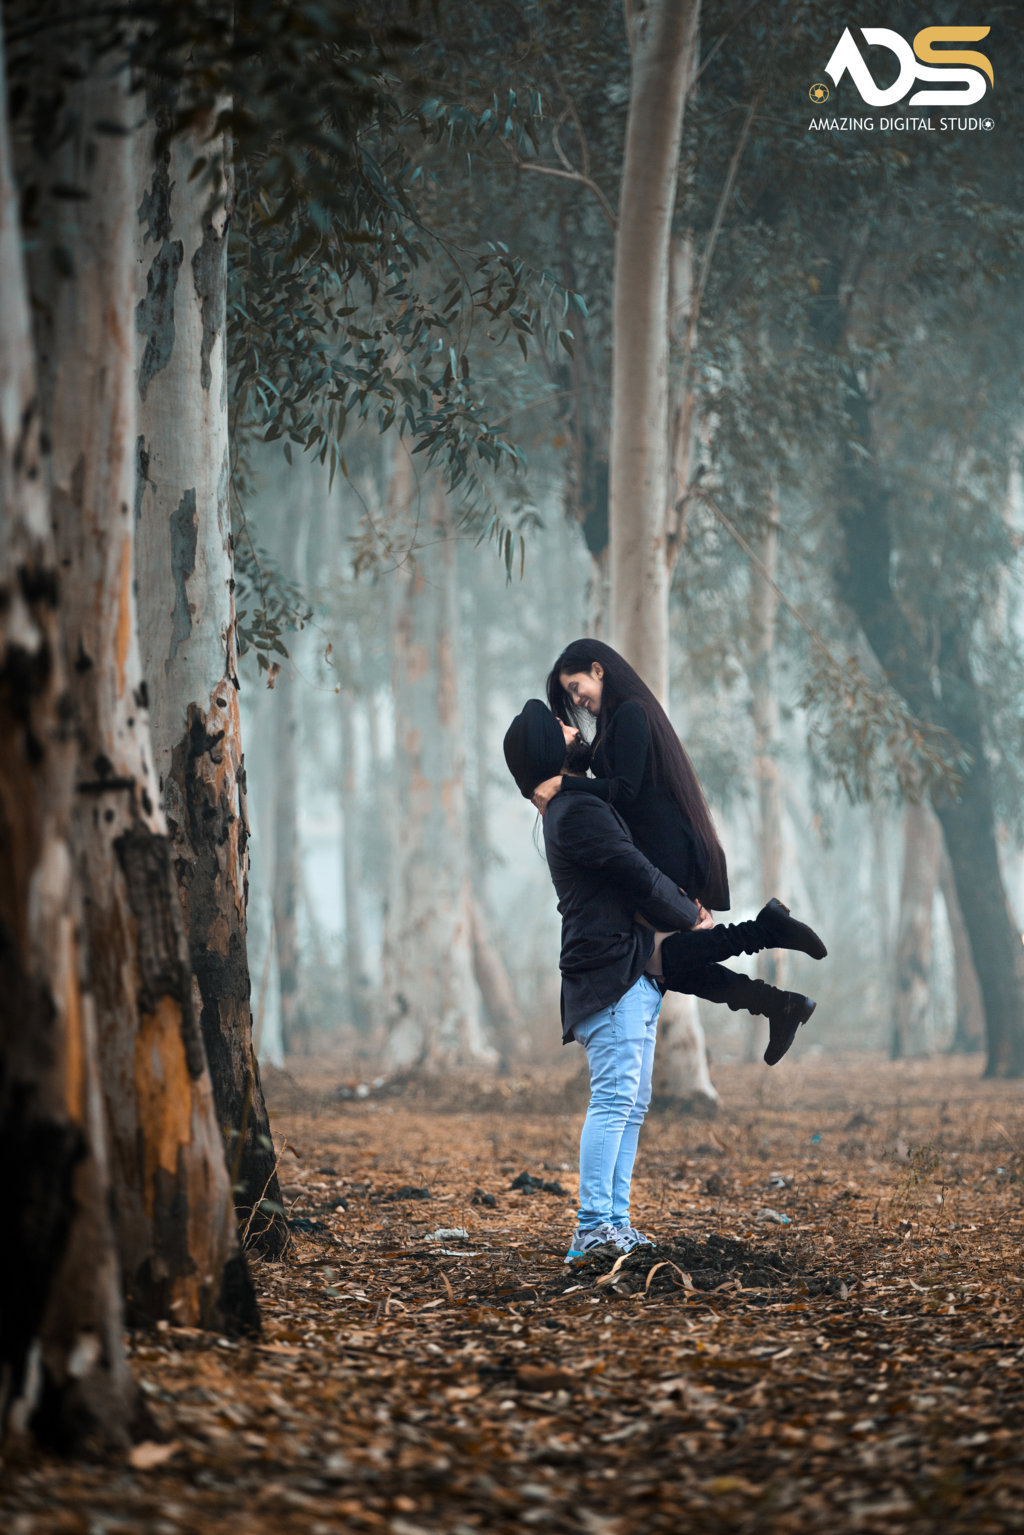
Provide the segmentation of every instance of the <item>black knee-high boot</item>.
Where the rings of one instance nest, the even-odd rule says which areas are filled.
[[[810,1018],[816,1007],[816,1001],[802,994],[783,990],[720,965],[687,969],[676,966],[667,967],[663,984],[669,989],[704,997],[708,1000],[723,1004],[733,1011],[745,1010],[756,1016],[765,1016],[769,1022],[769,1040],[763,1058],[770,1067],[782,1059],[794,1041],[798,1028]]]
[[[662,948],[662,966],[669,989],[683,989],[674,985],[670,975],[698,965],[714,964],[744,954],[752,954],[768,948],[787,948],[804,952],[817,959],[825,957],[827,949],[813,929],[791,917],[782,903],[773,898],[759,913],[756,919],[734,924],[721,924],[711,928],[673,934],[664,940]]]
[[[774,1065],[785,1055],[794,1041],[798,1028],[810,1018],[816,1007],[816,1002],[810,997],[794,992],[781,990],[761,980],[739,975],[740,984],[732,987],[725,1004],[732,1010],[745,1010],[756,1016],[765,1016],[769,1022],[769,1040],[763,1058],[768,1065]]]

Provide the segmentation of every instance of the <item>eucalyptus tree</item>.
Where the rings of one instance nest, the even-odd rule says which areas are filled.
[[[118,1258],[110,1212],[110,1177],[100,1093],[95,1014],[83,963],[80,896],[73,878],[72,820],[76,756],[68,709],[70,684],[60,629],[58,557],[52,536],[40,433],[39,397],[7,116],[2,46],[0,42],[0,392],[0,727],[5,745],[0,764],[0,857],[5,873],[0,889],[0,1141],[7,1166],[20,1169],[10,1188],[6,1217],[9,1244],[18,1257],[0,1271],[0,1440],[28,1434],[68,1450],[91,1440],[123,1445],[134,1409],[134,1388],[126,1361]]]
[[[935,132],[892,139],[882,131],[825,137],[806,132],[806,112],[760,114],[737,173],[707,294],[708,318],[719,317],[717,380],[710,374],[719,452],[729,443],[734,466],[774,464],[788,484],[812,462],[819,486],[818,537],[831,543],[834,586],[867,641],[897,704],[881,713],[908,711],[913,772],[900,774],[901,787],[930,794],[941,822],[986,1003],[990,1072],[1017,1074],[1024,1068],[1021,948],[1000,872],[996,831],[1002,784],[1012,781],[1013,752],[1004,749],[1007,689],[1020,696],[1012,651],[985,620],[985,592],[997,572],[1012,569],[1012,541],[1000,516],[1017,415],[1015,329],[1003,323],[1021,248],[1010,145],[1017,104],[1005,95],[999,101],[1001,137]],[[697,133],[757,95],[779,100],[819,74],[835,40],[831,8],[807,2],[795,30],[793,7],[759,7],[750,28],[739,29],[704,76]],[[847,747],[863,753],[872,706],[859,713],[869,694],[855,688],[854,707],[831,713],[836,771],[867,786]],[[1001,70],[1012,72],[1020,53],[1019,29],[1001,25],[1012,13],[997,6],[991,35]],[[725,169],[729,148],[711,132],[701,176]],[[898,5],[890,17],[893,28],[913,29],[914,8]]]
[[[193,1004],[191,976],[153,755],[137,639],[133,570],[135,431],[131,282],[134,135],[125,61],[107,59],[99,70],[73,24],[59,30],[33,86],[52,111],[19,123],[23,191],[33,191],[34,255],[30,275],[43,431],[51,452],[44,466],[60,564],[58,607],[61,649],[68,662],[67,716],[76,748],[70,877],[82,914],[80,938],[90,1008],[95,1019],[119,1258],[129,1316],[142,1322],[172,1316],[198,1324],[220,1317],[253,1323],[256,1309],[231,1218],[230,1189],[216,1122],[210,1079]],[[64,1064],[76,1070],[74,1050]]]
[[[241,1034],[235,1056],[253,1099],[243,921],[245,816],[234,710],[232,580],[224,501],[226,376],[224,364],[226,129],[272,141],[298,103],[306,109],[305,190],[334,185],[348,126],[324,114],[325,95],[342,74],[361,74],[344,47],[353,34],[323,40],[330,59],[311,98],[306,67],[317,52],[295,7],[252,6],[236,31],[217,8],[142,6],[82,16],[14,5],[21,192],[33,219],[36,340],[44,432],[54,451],[46,474],[58,533],[61,585],[55,601],[76,747],[74,812],[68,819],[70,902],[81,899],[83,966],[96,1022],[118,1215],[118,1254],[132,1314],[204,1323],[223,1315],[254,1324],[253,1301],[230,1221],[230,1192],[191,977],[198,970],[204,1023],[216,998],[203,967],[226,957],[240,983],[218,1027]],[[59,1069],[79,1085],[66,1110],[87,1148],[81,1177],[96,1244],[95,1323],[101,1341],[118,1323],[104,1268],[103,1175],[90,1081],[86,1023],[76,1033],[72,971],[65,967],[54,1027]],[[479,452],[488,463],[511,455],[482,423],[459,359],[408,390],[404,422],[456,479],[461,452]],[[173,116],[146,171],[142,230],[136,225],[135,116],[124,82],[129,58],[140,71],[171,77]],[[138,488],[143,519],[162,496],[141,593],[157,706],[157,747],[176,818],[174,854],[167,833],[137,639],[132,508]],[[285,228],[296,202],[291,167],[266,152],[247,188],[271,229]],[[63,1306],[70,1326],[68,1247],[54,1238],[31,1281],[44,1308]],[[271,49],[275,67],[291,64],[289,106],[267,132],[257,113]],[[78,1350],[73,1382],[57,1349],[53,1357],[53,1420],[69,1410],[96,1362]],[[398,388],[376,351],[347,365],[357,402]],[[156,259],[137,314],[131,293],[137,229],[151,235]],[[517,301],[518,271],[496,254],[493,284],[485,271],[482,290]],[[37,917],[24,879],[12,889],[12,917],[30,941]],[[171,567],[169,629],[158,619],[155,569]],[[52,807],[57,860],[66,809],[55,752]],[[421,344],[432,322],[408,291],[393,311],[414,310]],[[195,866],[211,814],[218,830],[209,867]],[[201,138],[224,182],[204,178],[194,154]],[[22,339],[10,332],[5,362],[20,379]],[[342,412],[334,370],[317,403]],[[4,1389],[18,1393],[27,1355],[21,1352]],[[391,233],[380,234],[380,270],[390,272]],[[82,1225],[77,1208],[60,1216],[77,1241]],[[190,288],[174,291],[187,246]],[[174,434],[191,444],[196,462],[182,462]],[[131,344],[137,323],[144,339],[138,372]],[[190,918],[193,955],[187,952],[180,897]],[[281,406],[290,429],[297,427],[294,396]],[[296,266],[305,258],[293,241],[280,247]],[[229,1104],[227,1134],[245,1129]],[[30,759],[44,792],[43,752]],[[169,200],[191,177],[196,193]],[[23,533],[10,524],[12,559]],[[360,196],[374,178],[354,177]],[[146,411],[139,443],[138,395]]]

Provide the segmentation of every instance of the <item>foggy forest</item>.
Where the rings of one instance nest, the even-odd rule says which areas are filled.
[[[0,1283],[0,1527],[14,1535],[326,1535],[498,1531],[1001,1531],[1021,1528],[1021,1231],[1024,1224],[1024,508],[1021,10],[892,0],[883,19],[816,0],[248,0],[3,0],[0,60],[0,1148],[8,1179]],[[647,845],[610,755],[631,706],[597,641],[642,679],[646,787],[678,816],[677,745],[714,822],[684,821],[699,859],[718,840],[729,863],[727,908]],[[657,995],[628,1109],[640,1129],[629,1217],[589,1202],[602,1044],[592,1022],[639,990]],[[596,927],[581,961],[570,928],[585,878],[610,894],[633,969],[573,1024],[574,973],[613,964]],[[675,981],[669,964],[680,896],[699,936],[753,981],[734,994]],[[642,874],[644,894],[565,831],[583,812]],[[556,695],[591,769],[562,764]],[[587,662],[556,665],[585,636]]]

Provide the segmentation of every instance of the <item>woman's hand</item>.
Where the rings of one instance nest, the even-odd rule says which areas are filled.
[[[692,930],[704,930],[713,928],[715,924],[713,915],[703,905],[700,901],[697,901],[698,911],[698,920]]]
[[[549,778],[537,786],[531,798],[532,802],[543,816],[550,801],[559,791],[562,785],[562,775]]]

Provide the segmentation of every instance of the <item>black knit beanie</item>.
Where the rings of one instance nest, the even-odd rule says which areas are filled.
[[[561,771],[565,758],[565,741],[560,723],[547,705],[536,699],[530,699],[513,721],[505,734],[503,745],[506,762],[523,796],[529,799],[538,785]]]

